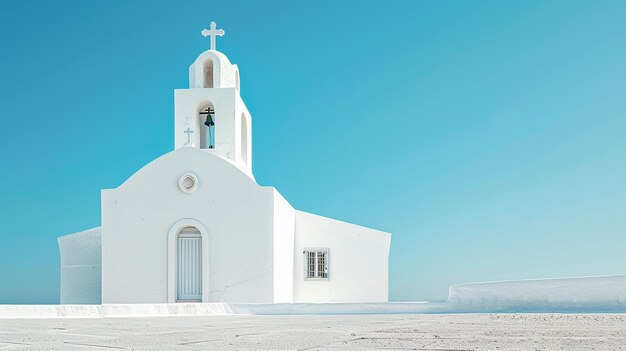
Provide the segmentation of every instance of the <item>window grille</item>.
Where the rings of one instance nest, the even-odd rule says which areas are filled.
[[[328,249],[305,249],[304,253],[305,263],[305,279],[328,279]]]

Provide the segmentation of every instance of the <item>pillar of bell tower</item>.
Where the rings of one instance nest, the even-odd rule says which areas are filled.
[[[234,164],[247,174],[252,175],[252,153],[251,116],[240,96],[239,77],[239,71],[237,66],[232,64],[225,55],[215,50],[209,50],[202,53],[189,68],[189,89],[175,89],[175,149],[182,147],[194,147],[221,156]]]

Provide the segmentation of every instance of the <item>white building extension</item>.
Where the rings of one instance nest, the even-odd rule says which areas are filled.
[[[325,302],[386,302],[388,298],[388,258],[391,234],[295,210],[275,188],[257,184],[252,171],[252,117],[241,98],[239,69],[217,50],[211,49],[201,54],[189,68],[189,89],[175,90],[175,148],[143,167],[117,188],[102,190],[102,227],[58,238],[61,255],[61,303],[161,303],[194,302],[265,303]],[[220,35],[213,25],[206,35]]]

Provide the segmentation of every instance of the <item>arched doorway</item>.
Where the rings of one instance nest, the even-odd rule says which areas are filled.
[[[194,219],[186,218],[178,221],[171,226],[168,235],[168,256],[167,303],[200,301],[209,302],[209,237],[207,228],[200,222]]]
[[[194,227],[186,227],[181,230],[177,238],[177,253],[176,272],[177,270],[176,299],[178,301],[185,302],[202,301],[202,237],[200,231]]]

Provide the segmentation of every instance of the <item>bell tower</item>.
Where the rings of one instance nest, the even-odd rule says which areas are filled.
[[[237,66],[230,63],[229,59],[215,48],[215,37],[224,35],[224,31],[216,28],[215,22],[211,22],[210,30],[206,29],[201,32],[204,37],[211,36],[211,49],[201,53],[189,69],[189,89],[175,89],[175,149],[183,147],[194,147],[219,156],[234,164],[244,172],[252,177],[252,152],[251,117],[240,95],[239,71]]]

